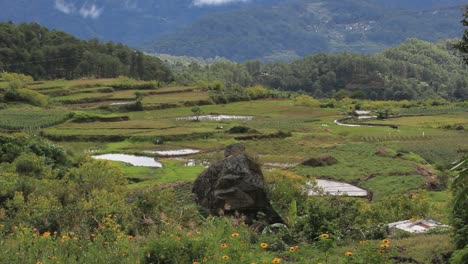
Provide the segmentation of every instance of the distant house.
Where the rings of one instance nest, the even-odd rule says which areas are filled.
[[[397,229],[405,231],[412,233],[423,233],[427,232],[432,229],[439,227],[440,228],[447,228],[449,227],[431,219],[424,219],[420,220],[407,220],[391,223],[387,225],[391,229]]]

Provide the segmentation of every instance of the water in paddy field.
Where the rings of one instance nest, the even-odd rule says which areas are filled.
[[[242,120],[251,120],[255,117],[251,116],[247,116],[227,115],[204,115],[202,116],[198,116],[198,119],[196,116],[184,117],[176,118],[176,120],[197,120],[197,119],[201,121],[212,121],[231,120],[239,119]]]
[[[96,155],[91,157],[95,159],[100,159],[114,161],[119,161],[123,162],[128,163],[134,166],[147,167],[154,167],[159,168],[163,167],[162,163],[155,161],[155,159],[154,158],[141,156],[122,154],[105,154],[101,155]]]
[[[324,193],[330,195],[345,195],[359,197],[363,197],[367,196],[367,191],[358,187],[352,185],[347,183],[340,182],[320,179],[316,179],[317,184],[317,188],[318,187],[323,190]],[[309,191],[309,195],[319,195],[319,193],[313,190]]]
[[[145,153],[156,154],[162,156],[179,156],[186,155],[195,154],[200,152],[200,150],[192,149],[179,149],[177,150],[163,150],[149,151],[144,151]]]

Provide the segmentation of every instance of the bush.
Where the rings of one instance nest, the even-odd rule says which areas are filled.
[[[245,88],[245,93],[252,99],[258,99],[265,98],[269,96],[269,90],[266,88],[260,85],[255,85],[257,86],[249,87]]]
[[[45,161],[44,157],[40,156],[30,153],[24,153],[15,159],[14,163],[16,170],[17,174],[41,178],[46,176],[47,166],[45,166]]]
[[[110,115],[106,115],[108,116],[93,113],[85,112],[75,112],[73,116],[73,117],[72,121],[78,123],[83,123],[100,121],[101,122],[112,122],[125,121],[129,120],[129,116]]]
[[[249,128],[250,127],[242,126],[235,126],[233,127],[227,131],[227,133],[232,134],[236,134],[253,133],[260,133],[257,130]]]
[[[33,105],[38,106],[46,106],[48,103],[48,98],[47,96],[35,91],[27,89],[19,89],[18,91],[18,95],[20,100],[25,101]]]
[[[450,264],[464,264],[468,263],[468,245],[462,249],[455,251],[450,259]]]
[[[305,95],[301,95],[294,98],[294,104],[298,106],[319,107],[320,105],[320,101],[309,96]]]
[[[322,156],[324,157],[312,158],[311,158],[301,163],[305,166],[317,167],[330,166],[338,163],[337,159],[332,156]]]

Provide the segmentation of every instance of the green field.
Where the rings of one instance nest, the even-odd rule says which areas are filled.
[[[125,81],[121,84],[115,79],[104,80],[48,81],[32,84],[29,88],[49,96],[49,104],[44,109],[23,104],[7,104],[0,112],[0,127],[3,133],[23,131],[40,135],[61,146],[73,159],[70,163],[77,167],[92,155],[116,153],[150,157],[162,163],[162,168],[137,167],[123,162],[109,161],[121,172],[126,183],[123,192],[129,201],[138,200],[144,208],[145,202],[157,204],[159,214],[150,220],[159,219],[160,230],[170,230],[164,221],[168,218],[180,220],[176,225],[195,225],[190,221],[193,200],[190,194],[190,185],[206,167],[222,159],[224,149],[227,145],[238,142],[244,144],[249,154],[262,165],[267,182],[276,182],[280,174],[284,181],[307,181],[315,179],[327,179],[345,182],[368,190],[371,194],[366,198],[344,198],[336,200],[329,197],[310,197],[317,208],[307,209],[307,204],[299,204],[298,214],[310,210],[330,210],[320,206],[327,203],[335,206],[329,213],[336,209],[350,217],[355,209],[362,216],[353,219],[363,228],[382,221],[396,221],[407,216],[420,216],[417,212],[424,211],[424,216],[447,223],[449,218],[450,182],[453,173],[446,169],[468,152],[468,116],[463,109],[442,110],[438,107],[428,107],[423,110],[400,109],[404,114],[414,113],[419,115],[367,121],[374,124],[397,125],[398,130],[387,126],[339,126],[334,121],[344,117],[358,103],[346,98],[331,109],[296,105],[293,98],[273,98],[216,104],[211,98],[212,92],[198,90],[194,87],[166,86],[149,89],[139,89],[149,83]],[[360,254],[370,254],[364,246],[357,243],[357,238],[366,232],[376,238],[380,231],[361,229],[357,232],[351,224],[338,222],[336,228],[349,231],[354,240],[339,240],[349,234],[336,233],[332,230],[320,230],[334,235],[335,242],[327,253],[316,248],[316,244],[301,243],[302,251],[277,254],[275,250],[259,253],[264,264],[280,255],[284,262],[307,263],[312,260],[333,263],[347,263],[342,253],[351,250]],[[433,250],[439,252],[452,249],[446,232],[441,234],[412,236],[397,234],[394,238],[395,244],[405,248],[400,254],[427,263],[432,259],[426,255]],[[234,243],[229,234],[245,228],[209,220],[205,227],[206,239],[215,249],[219,241]],[[193,121],[186,118],[195,117],[193,106],[200,106],[201,115],[251,116],[251,119],[234,119]],[[281,190],[272,196],[285,198],[277,204],[286,203],[277,208],[287,221],[292,221],[289,191]],[[183,149],[198,149],[200,153],[179,157],[167,157],[149,152]],[[330,156],[337,160],[337,164],[315,167],[301,165],[302,161]],[[404,205],[390,205],[403,210],[406,205],[409,212],[396,215],[384,211],[390,197]],[[255,243],[265,240],[273,246],[279,238],[267,235],[251,236]],[[230,129],[241,126],[251,128],[249,133],[231,133]],[[399,106],[398,102],[366,102],[361,104]],[[251,248],[245,259],[254,260],[259,248]],[[427,239],[441,242],[422,247],[410,243],[421,243]],[[130,102],[139,108],[112,104],[117,102]],[[113,200],[111,194],[102,194],[104,198],[95,202],[106,203],[105,199]],[[69,174],[60,174],[59,181],[67,182]],[[92,201],[80,201],[92,211]],[[119,88],[114,91],[102,91],[112,86]],[[140,252],[126,244],[127,251]],[[15,167],[0,164],[0,169]],[[420,200],[412,202],[413,197],[421,196]],[[66,195],[62,193],[63,199],[73,199]],[[348,203],[355,207],[345,210]],[[297,239],[286,235],[282,239]],[[229,231],[220,231],[221,225]],[[179,207],[188,212],[174,210]],[[111,206],[125,206],[117,203]],[[369,242],[378,244],[379,240]]]

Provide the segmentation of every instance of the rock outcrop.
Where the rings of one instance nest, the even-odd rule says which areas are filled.
[[[254,220],[257,219],[258,213],[264,213],[267,222],[272,223],[283,223],[282,219],[272,207],[268,198],[262,172],[259,164],[253,159],[245,153],[245,147],[240,144],[234,144],[227,147],[224,154],[225,158],[221,161],[211,166],[199,175],[194,184],[192,191],[195,195],[198,203],[213,215],[234,215],[238,214],[245,217],[245,222],[249,224]]]

